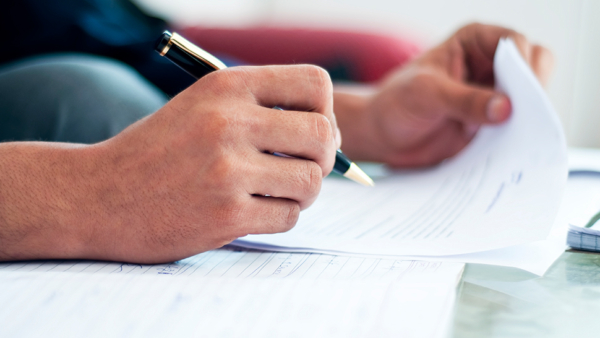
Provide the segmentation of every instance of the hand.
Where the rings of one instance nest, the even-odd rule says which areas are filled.
[[[500,27],[477,24],[472,24],[461,29],[443,43],[390,75],[372,95],[362,98],[342,93],[336,93],[336,111],[345,142],[344,152],[354,159],[382,162],[394,167],[412,167],[433,165],[456,154],[468,144],[481,125],[502,123],[508,119],[511,113],[510,100],[504,95],[494,91],[493,58],[500,37],[508,37],[514,40],[521,53],[542,83],[546,82],[550,74],[552,59],[551,53],[543,47],[529,43],[524,36],[514,31]]]
[[[154,114],[136,123],[108,141],[87,147],[71,149],[80,153],[69,162],[80,163],[77,170],[69,169],[71,176],[66,175],[62,184],[73,184],[79,189],[60,189],[67,194],[82,192],[59,202],[70,212],[56,216],[50,216],[58,208],[47,207],[46,218],[57,219],[54,227],[42,227],[45,231],[29,234],[30,240],[40,236],[51,239],[53,248],[30,246],[22,239],[20,247],[29,250],[23,255],[10,250],[20,250],[18,245],[6,246],[5,257],[16,259],[49,258],[84,258],[152,263],[173,261],[224,245],[239,237],[249,234],[285,232],[294,226],[302,209],[306,208],[316,199],[322,180],[332,169],[340,139],[333,111],[332,85],[327,72],[315,66],[273,66],[269,67],[241,67],[218,71],[201,79]],[[273,157],[272,152],[280,152],[300,158]],[[68,236],[77,233],[79,243]],[[286,111],[274,110],[274,106],[283,107]],[[27,227],[21,227],[20,232],[26,232]]]

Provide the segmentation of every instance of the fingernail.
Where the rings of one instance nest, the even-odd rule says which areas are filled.
[[[487,107],[487,117],[490,122],[499,122],[503,121],[508,118],[511,110],[510,101],[506,97],[498,95],[493,97],[490,100]]]

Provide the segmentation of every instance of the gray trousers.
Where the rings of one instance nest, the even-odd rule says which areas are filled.
[[[32,58],[0,67],[0,141],[24,141],[29,140],[86,143],[95,143],[114,136],[129,125],[143,117],[152,113],[165,104],[167,100],[164,94],[126,65],[113,60],[86,55],[69,55],[47,56]]]

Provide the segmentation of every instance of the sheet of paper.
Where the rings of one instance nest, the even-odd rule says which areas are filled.
[[[338,179],[325,180],[320,197],[312,207],[302,213],[296,227],[287,233],[272,235],[252,235],[235,242],[236,246],[263,247],[273,250],[347,253],[381,255],[439,256],[444,255],[461,255],[515,246],[546,239],[550,233],[561,199],[568,172],[565,139],[558,119],[543,89],[510,40],[500,40],[495,57],[494,68],[497,87],[510,97],[513,109],[512,119],[503,125],[483,128],[469,146],[457,156],[432,169],[412,172],[400,172],[395,175],[377,180],[375,188],[364,188],[346,180]]]
[[[435,259],[439,261],[466,262],[472,263],[514,267],[542,276],[566,249],[567,230],[570,224],[585,224],[600,208],[600,176],[586,170],[586,174],[582,172],[569,177],[561,205],[550,234],[546,240],[505,248],[470,254],[434,257],[402,257],[406,259]],[[577,154],[579,163],[593,163],[599,153],[587,152],[584,154]]]
[[[499,249],[460,255],[432,256],[402,256],[403,259],[426,260],[431,260],[449,262],[465,262],[518,268],[539,276],[543,275],[566,249],[566,240],[568,224],[585,224],[594,213],[600,210],[600,176],[586,168],[585,172],[579,172],[569,177],[559,210],[550,234],[545,240]],[[572,163],[595,163],[600,155],[597,151],[578,152],[575,148],[577,159]],[[372,172],[378,173],[377,177],[385,177],[391,175],[383,167],[370,165],[365,167]],[[573,152],[569,149],[569,163]]]
[[[465,265],[461,263],[424,262],[408,260],[341,256],[305,253],[284,253],[243,250],[231,247],[209,251],[183,260],[167,264],[149,265],[91,261],[33,261],[0,263],[0,274],[15,272],[61,272],[102,275],[107,274],[158,275],[162,276],[203,278],[207,277],[224,278],[283,278],[288,280],[313,279],[357,280],[372,279],[394,281],[404,280],[408,281],[427,282],[440,276],[453,275]]]
[[[164,337],[196,336],[205,337],[387,337],[391,336],[414,337],[444,337],[451,321],[456,287],[465,264],[369,259],[312,254],[271,253],[222,249],[198,255],[176,263],[159,265],[136,265],[88,261],[8,263],[0,265],[0,325],[0,336],[13,337]]]

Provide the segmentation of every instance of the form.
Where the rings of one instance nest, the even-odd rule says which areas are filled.
[[[328,179],[324,181],[320,196],[313,206],[302,213],[296,227],[287,233],[272,235],[251,235],[236,241],[236,245],[274,250],[382,255],[437,256],[462,255],[516,246],[546,239],[551,230],[560,205],[568,173],[565,139],[558,118],[542,88],[511,40],[501,40],[495,55],[494,68],[497,87],[510,97],[513,109],[511,119],[503,125],[483,127],[471,144],[457,156],[432,169],[400,172],[377,180],[375,188],[367,188],[339,179]]]
[[[266,252],[254,250],[242,250],[230,247],[209,251],[183,260],[167,264],[147,265],[124,263],[89,261],[36,261],[0,263],[0,275],[16,272],[60,272],[101,275],[150,275],[159,276],[203,278],[207,277],[248,279],[261,278],[296,280],[305,279],[365,280],[372,279],[390,281],[408,280],[415,281],[426,281],[429,276],[433,278],[440,275],[452,274],[461,269],[464,264],[406,260],[341,256],[323,254]]]
[[[13,337],[163,337],[197,336],[202,337],[390,337],[447,337],[452,315],[457,285],[465,264],[343,257],[330,255],[249,251],[227,248],[207,252],[172,264],[145,265],[83,261],[16,262],[0,264],[0,336]]]

